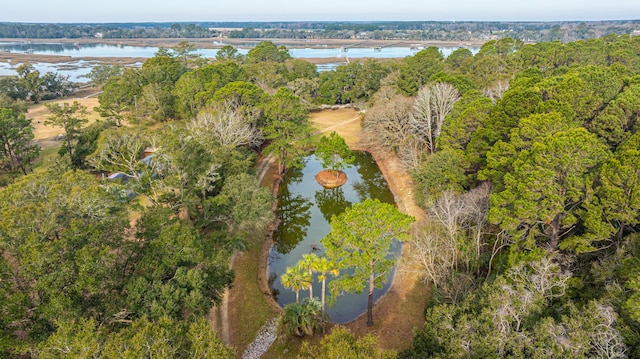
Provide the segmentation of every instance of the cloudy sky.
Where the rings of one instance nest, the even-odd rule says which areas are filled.
[[[617,20],[640,19],[640,3],[636,0],[491,0],[487,1],[469,0],[326,0],[322,1],[304,0],[114,0],[91,1],[81,0],[30,0],[24,3],[14,1],[2,6],[0,13],[0,22],[130,22],[149,21],[162,22],[195,21],[287,21],[310,20],[342,21],[347,20],[369,21],[384,20],[414,20],[459,21],[468,20],[483,21],[487,20],[536,21],[571,20]]]

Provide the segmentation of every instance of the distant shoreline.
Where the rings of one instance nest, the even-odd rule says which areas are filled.
[[[72,39],[68,38],[56,39],[30,39],[0,38],[0,42],[22,42],[45,43],[88,44],[101,44],[124,45],[145,47],[173,47],[182,41],[186,41],[198,48],[207,49],[214,49],[229,45],[236,47],[251,47],[262,41],[270,41],[279,46],[283,45],[292,48],[312,48],[339,47],[343,46],[364,48],[371,47],[409,47],[417,45],[425,47],[431,46],[442,47],[456,47],[460,46],[471,47],[481,47],[486,41],[475,40],[469,41],[439,41],[431,40],[427,41],[407,40],[381,40],[359,39],[312,39],[252,38],[145,38],[123,39],[86,38]]]
[[[99,44],[122,45],[144,47],[163,47],[170,48],[175,46],[182,41],[186,41],[200,49],[217,49],[227,45],[243,48],[250,48],[262,41],[270,41],[279,46],[285,46],[289,48],[333,48],[348,47],[352,48],[393,47],[410,47],[414,46],[425,47],[433,46],[440,47],[481,47],[485,41],[429,41],[419,42],[407,40],[373,40],[351,39],[286,39],[236,38],[169,38],[106,39],[98,38],[64,39],[22,39],[0,38],[0,42],[62,43],[67,44]],[[58,64],[79,61],[84,61],[105,64],[131,65],[145,62],[148,58],[136,57],[75,57],[60,55],[26,54],[17,52],[0,52],[0,62],[11,63],[21,63],[25,62]],[[305,58],[305,60],[315,64],[336,63],[346,62],[344,58],[334,57],[332,58]],[[364,59],[352,59],[352,61],[365,60]],[[389,59],[379,59],[383,61]]]

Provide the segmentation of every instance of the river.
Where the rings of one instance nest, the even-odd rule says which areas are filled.
[[[17,41],[15,42],[0,42],[0,76],[6,76],[15,75],[15,69],[20,63],[5,62],[2,58],[2,53],[18,53],[25,54],[67,56],[79,59],[55,64],[41,62],[33,63],[34,67],[42,73],[50,71],[57,72],[63,75],[69,75],[72,81],[81,82],[88,81],[83,76],[90,72],[92,67],[101,62],[98,61],[86,61],[82,58],[109,58],[151,58],[158,51],[158,47],[148,47],[124,45],[102,44],[78,44],[47,42],[29,42]],[[346,62],[351,58],[402,58],[416,54],[421,48],[403,47],[380,47],[376,48],[348,47],[327,47],[316,48],[288,48],[289,52],[293,58],[314,58],[318,59],[327,58],[336,58],[339,62],[318,65],[318,71],[329,71]],[[207,58],[214,58],[219,49],[196,49],[195,53]],[[439,47],[440,51],[447,56],[460,47]],[[239,54],[245,55],[252,47],[241,46],[237,48]],[[478,52],[478,48],[469,48],[474,53]]]

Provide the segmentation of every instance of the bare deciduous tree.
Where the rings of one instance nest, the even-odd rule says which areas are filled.
[[[457,195],[450,191],[445,191],[433,204],[428,210],[430,221],[417,228],[414,234],[411,258],[418,268],[426,281],[432,282],[435,287],[445,291],[453,297],[454,291],[459,291],[458,287],[447,285],[448,279],[460,263],[469,271],[471,262],[477,261],[485,244],[483,240],[486,214],[488,207],[489,185],[481,185],[481,186],[463,195]],[[471,284],[464,286],[469,288]]]
[[[397,151],[400,146],[412,137],[412,130],[410,118],[411,104],[411,100],[403,96],[397,95],[387,102],[378,104],[369,109],[366,113],[364,120],[364,127],[367,138],[371,144],[380,146],[393,151]]]
[[[501,98],[504,93],[508,90],[509,86],[509,81],[505,79],[502,79],[495,82],[490,86],[485,88],[482,90],[483,94],[492,100],[494,104],[497,100]]]
[[[223,104],[199,113],[196,118],[191,121],[187,124],[187,128],[194,136],[206,139],[212,139],[217,143],[228,148],[233,148],[241,146],[256,146],[262,143],[263,138],[259,130],[251,124],[251,120],[247,119],[232,107],[227,104]]]
[[[435,152],[436,148],[436,138],[440,135],[446,115],[452,110],[454,104],[460,97],[459,93],[453,85],[446,83],[437,83],[423,87],[419,90],[414,103],[411,119],[414,133],[425,141],[431,153]]]
[[[399,147],[397,153],[399,158],[407,168],[414,168],[424,162],[429,152],[425,142],[416,137],[417,136],[412,136]]]
[[[597,306],[597,313],[596,317],[601,321],[595,328],[591,335],[591,341],[597,357],[602,358],[614,359],[615,358],[627,358],[627,349],[624,338],[615,327],[617,320],[617,313],[615,309],[610,306],[599,303]]]
[[[440,286],[453,267],[453,260],[449,246],[444,239],[445,237],[432,226],[426,223],[416,226],[413,236],[410,258],[426,282],[431,282],[436,288]]]
[[[462,229],[461,224],[465,210],[465,205],[461,197],[448,190],[442,193],[441,197],[436,200],[429,210],[432,219],[435,219],[442,227],[446,236],[447,250],[451,253],[453,268],[457,269],[460,254],[458,241],[459,239],[459,233]],[[464,262],[468,262],[468,259]]]
[[[485,244],[483,240],[485,227],[487,223],[486,217],[488,212],[490,203],[489,198],[491,191],[491,187],[489,183],[486,182],[471,190],[463,195],[463,202],[465,203],[464,224],[473,237],[475,252],[475,259],[478,259]]]
[[[141,163],[142,153],[146,147],[156,148],[158,137],[146,132],[124,129],[117,130],[105,130],[98,141],[96,152],[86,159],[90,165],[97,169],[104,170],[111,172],[123,172],[139,181],[145,172],[140,169],[155,165],[158,162],[151,162],[148,164]]]

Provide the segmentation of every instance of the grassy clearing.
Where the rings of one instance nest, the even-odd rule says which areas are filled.
[[[231,343],[236,349],[239,356],[255,338],[257,333],[267,320],[276,317],[279,313],[267,302],[266,295],[261,290],[257,276],[260,272],[260,258],[262,250],[262,242],[252,243],[246,252],[239,252],[236,256],[234,263],[235,278],[233,286],[229,293],[229,331]]]

